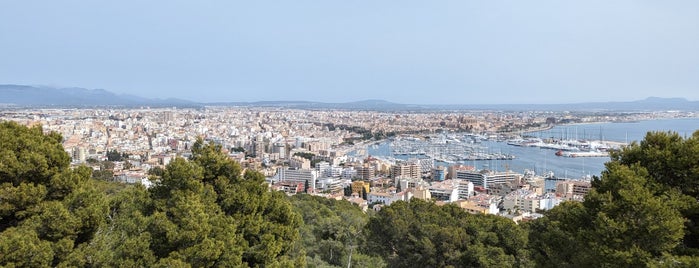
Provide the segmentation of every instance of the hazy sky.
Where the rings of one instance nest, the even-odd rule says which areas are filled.
[[[9,0],[0,2],[0,84],[48,85],[69,87],[102,88],[113,92],[152,97],[174,97],[199,101],[305,100],[332,102],[380,99],[404,103],[435,104],[557,103],[642,99],[650,96],[679,97],[699,101],[699,1],[608,1],[521,1],[469,1],[465,0],[449,1],[205,1],[55,1]]]

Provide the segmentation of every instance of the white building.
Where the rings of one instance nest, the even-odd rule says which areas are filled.
[[[515,181],[521,179],[523,175],[518,173],[512,172],[496,172],[488,170],[475,171],[461,170],[456,170],[454,175],[455,179],[466,180],[472,182],[475,186],[479,186],[488,189],[495,184],[502,184]]]
[[[289,182],[300,182],[305,183],[307,180],[309,183],[309,185],[315,185],[318,177],[318,174],[316,170],[307,169],[287,168],[278,168],[275,181],[280,182],[284,181]]]
[[[437,201],[454,202],[459,199],[459,186],[457,182],[453,180],[447,180],[443,182],[435,182],[428,188],[432,199]]]
[[[371,191],[371,192],[367,194],[367,202],[370,204],[377,203],[381,203],[387,205],[389,205],[394,202],[399,201],[406,201],[410,199],[406,197],[405,192],[400,192],[396,193],[386,192]]]

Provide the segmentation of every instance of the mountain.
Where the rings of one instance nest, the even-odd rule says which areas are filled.
[[[59,88],[44,86],[6,85],[0,85],[0,105],[27,106],[65,106],[76,107],[99,106],[173,106],[193,105],[197,103],[176,99],[152,99],[129,95],[112,93],[103,89],[87,89],[74,87],[68,88]]]
[[[642,100],[623,102],[591,102],[560,104],[489,104],[467,105],[424,105],[422,106],[429,109],[456,110],[500,110],[519,111],[530,110],[553,111],[668,111],[672,110],[689,111],[699,111],[699,101],[692,101],[682,98],[670,98],[650,97]]]
[[[492,110],[515,111],[537,110],[544,111],[661,111],[666,110],[699,111],[699,102],[680,98],[668,98],[650,97],[642,100],[626,102],[594,102],[563,104],[476,104],[449,105],[435,104],[404,104],[374,99],[341,103],[331,103],[307,101],[272,101],[200,103],[176,99],[150,99],[137,96],[113,93],[102,89],[62,88],[43,86],[9,85],[0,85],[0,106],[49,106],[72,107],[113,106],[162,106],[199,107],[207,105],[227,106],[262,107],[279,107],[303,109],[333,109],[356,110],[389,111],[432,111],[455,110]]]
[[[421,105],[403,104],[390,102],[383,100],[370,99],[369,100],[341,103],[331,103],[307,101],[269,101],[247,102],[229,102],[207,103],[205,105],[228,106],[261,107],[278,107],[304,109],[330,109],[353,110],[391,111],[420,110],[425,110]]]
[[[699,111],[699,101],[689,101],[683,98],[665,98],[651,97],[643,100],[624,102],[594,102],[563,104],[464,104],[454,105],[432,104],[405,104],[390,102],[382,100],[370,100],[342,103],[328,103],[304,101],[274,101],[252,102],[220,103],[210,103],[206,105],[240,106],[255,107],[280,107],[304,109],[335,109],[358,110],[389,111],[409,111],[480,110],[523,111],[539,110],[540,111],[627,111],[631,112],[646,111],[666,111],[670,110],[693,111]]]

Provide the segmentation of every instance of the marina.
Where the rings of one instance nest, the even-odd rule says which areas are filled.
[[[617,149],[628,143],[642,140],[648,131],[674,131],[683,136],[690,135],[699,123],[698,118],[683,118],[621,123],[600,123],[580,125],[561,125],[545,131],[523,133],[520,141],[515,136],[507,139],[498,135],[481,135],[466,133],[455,133],[436,135],[426,138],[422,136],[404,136],[375,142],[361,149],[361,155],[368,155],[390,160],[417,158],[433,158],[435,166],[447,166],[459,164],[472,166],[479,169],[523,171],[530,170],[538,174],[549,174],[553,172],[557,177],[568,178],[587,178],[591,176],[600,176],[609,157],[608,150]],[[594,138],[590,135],[583,136],[591,140],[581,142],[574,139],[560,139],[566,137],[566,133],[575,133],[577,127],[578,133],[595,133]],[[571,147],[564,150],[562,144]]]
[[[462,161],[487,160],[511,160],[515,158],[515,155],[489,151],[487,147],[473,141],[473,139],[459,135],[449,135],[451,136],[439,135],[441,136],[431,137],[427,136],[422,138],[414,137],[400,137],[394,140],[390,144],[392,155],[405,156],[414,156],[419,155],[426,156],[440,162],[450,163],[454,163]]]

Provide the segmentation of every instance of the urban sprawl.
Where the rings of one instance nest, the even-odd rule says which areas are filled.
[[[72,157],[74,165],[88,165],[101,174],[108,174],[108,179],[130,184],[139,183],[148,187],[158,181],[152,170],[166,166],[173,158],[189,156],[191,146],[199,139],[217,144],[244,168],[258,170],[266,176],[271,190],[283,191],[288,194],[307,193],[335,199],[345,199],[365,209],[377,210],[396,201],[414,198],[435,200],[438,204],[453,203],[472,213],[498,214],[518,221],[542,216],[536,212],[549,209],[566,200],[581,200],[590,188],[589,178],[557,178],[550,174],[536,174],[530,171],[518,172],[507,170],[479,170],[465,160],[477,158],[507,159],[515,156],[469,153],[469,148],[480,139],[495,139],[516,146],[558,146],[560,155],[598,156],[620,144],[604,144],[599,141],[551,141],[527,139],[522,133],[547,129],[559,124],[607,122],[623,122],[664,118],[697,117],[694,113],[676,112],[620,113],[582,112],[513,112],[479,111],[389,112],[338,110],[308,110],[267,107],[207,107],[203,108],[75,109],[9,109],[0,111],[0,121],[12,120],[29,126],[40,125],[45,132],[56,132],[62,134],[64,148]],[[392,153],[403,157],[371,156],[367,152],[370,147],[386,141],[393,143]]]

